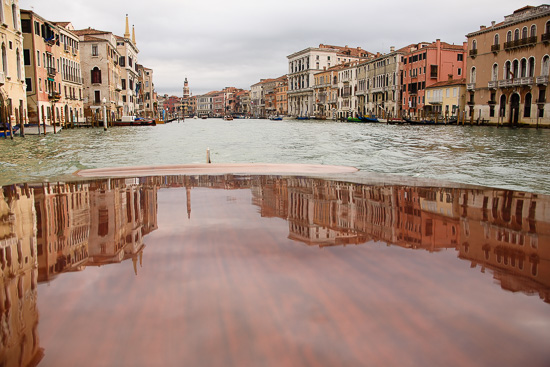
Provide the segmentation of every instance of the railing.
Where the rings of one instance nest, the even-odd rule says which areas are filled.
[[[546,98],[540,98],[536,100],[535,103],[539,105],[545,104],[546,102]]]
[[[547,75],[545,76],[540,76],[536,78],[536,84],[544,84],[544,85],[548,84],[549,80],[549,76]]]
[[[47,67],[47,71],[48,75],[53,76],[57,75],[56,74],[56,69],[53,67]]]
[[[69,76],[63,75],[62,78],[63,81],[68,82],[74,83],[77,84],[83,84],[83,81],[81,77],[75,76]]]
[[[541,35],[541,41],[545,42],[549,42],[550,40],[550,33],[545,33]]]
[[[513,84],[513,80],[511,79],[507,79],[505,80],[499,80],[498,83],[498,87],[501,88],[511,87]]]
[[[491,51],[494,52],[498,52],[500,49],[500,44],[496,44],[491,46]]]
[[[498,81],[489,81],[488,84],[488,88],[491,89],[496,89],[498,86]]]
[[[431,104],[442,104],[443,100],[443,97],[441,96],[436,96],[428,99],[428,103]]]
[[[519,78],[513,79],[513,85],[516,86],[520,86],[529,85],[533,84],[533,78],[531,77],[526,77],[522,78]]]
[[[478,52],[478,50],[476,49],[473,49],[469,50],[469,55],[473,57],[477,56]]]
[[[516,40],[510,41],[504,43],[504,49],[507,50],[511,49],[516,48],[524,47],[536,44],[537,40],[537,36],[531,36],[533,37],[528,37]]]
[[[477,83],[469,83],[466,85],[466,89],[469,91],[475,90],[476,84]]]

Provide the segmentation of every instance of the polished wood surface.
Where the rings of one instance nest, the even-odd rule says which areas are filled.
[[[284,218],[261,214],[261,207],[251,204],[255,199],[250,190],[219,190],[195,187],[191,191],[184,188],[158,190],[158,228],[144,237],[145,247],[138,257],[112,265],[88,266],[82,271],[63,274],[52,281],[38,284],[38,298],[40,343],[45,352],[41,366],[297,366],[548,366],[550,361],[550,306],[538,297],[503,290],[490,273],[470,268],[470,262],[459,259],[454,248],[433,252],[408,249],[373,240],[344,246],[314,246],[289,238],[289,222]]]

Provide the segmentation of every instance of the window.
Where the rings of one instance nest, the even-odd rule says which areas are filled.
[[[26,87],[26,91],[28,92],[32,92],[32,79],[30,78],[25,78]]]
[[[462,75],[462,68],[458,68],[457,71],[457,75],[460,76]]]
[[[121,79],[121,86],[122,90],[126,90],[126,79]]]
[[[532,25],[531,28],[530,33],[531,37],[536,37],[536,25]]]
[[[512,40],[512,31],[508,31],[507,34],[507,42],[511,42]]]
[[[97,104],[101,103],[100,91],[95,90],[97,91],[94,92],[94,103]]]
[[[520,33],[519,29],[516,29],[514,32],[514,41],[518,41],[520,37]]]
[[[497,81],[498,79],[498,64],[495,63],[493,66],[492,71],[492,81]]]
[[[32,24],[30,19],[21,19],[21,25],[23,34],[24,33],[32,33]]]
[[[37,60],[37,66],[40,66],[40,51],[37,51],[37,57],[36,62]]]
[[[520,75],[522,78],[526,77],[527,73],[527,61],[524,57],[521,61],[520,66]]]
[[[522,38],[525,39],[528,37],[528,31],[527,27],[523,27],[522,32]]]
[[[32,65],[31,64],[30,49],[25,49],[23,50],[24,58],[24,65],[28,66]]]
[[[101,72],[99,68],[97,67],[96,67],[92,69],[91,74],[91,78],[92,84],[101,84]]]
[[[91,50],[92,56],[98,56],[98,46],[97,44],[93,44],[92,47],[92,52]]]
[[[504,68],[504,79],[506,79],[507,80],[512,78],[511,62],[510,61],[506,61]]]
[[[542,65],[541,76],[547,76],[549,75],[550,61],[550,57],[547,55],[545,55],[542,60]]]
[[[472,45],[472,50],[477,50],[477,41],[475,40],[473,40]]]
[[[41,93],[42,91],[42,80],[40,77],[38,83],[38,88]]]
[[[474,67],[471,68],[470,79],[470,83],[476,83],[476,68]]]
[[[463,55],[464,54],[461,53],[457,54],[457,61],[463,61]]]
[[[529,77],[534,77],[535,62],[535,58],[534,57],[530,57],[529,61],[528,74]]]
[[[12,13],[14,28],[17,31],[19,31],[18,16],[19,12],[18,12],[16,4],[12,4]]]
[[[16,54],[17,72],[17,80],[22,80],[22,75],[21,60],[21,56],[19,50],[20,49],[16,49]]]
[[[119,63],[121,67],[125,67],[125,56],[120,56],[119,61]]]
[[[499,34],[495,34],[494,39],[494,45],[499,45]]]

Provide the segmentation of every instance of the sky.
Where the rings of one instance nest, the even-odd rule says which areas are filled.
[[[491,21],[502,22],[505,16],[526,5],[539,6],[542,2],[525,2],[521,0],[465,0],[458,2],[435,0],[388,0],[384,1],[352,0],[279,0],[275,1],[255,0],[157,0],[153,1],[73,0],[20,0],[20,9],[32,10],[49,21],[71,21],[76,30],[90,27],[123,36],[125,29],[125,17],[128,13],[130,27],[135,26],[136,42],[139,50],[138,63],[154,70],[154,83],[157,94],[182,95],[184,79],[188,78],[191,94],[198,95],[230,86],[245,89],[265,78],[275,78],[286,74],[288,70],[287,55],[321,44],[360,47],[370,52],[388,53],[391,45],[399,48],[412,43],[442,41],[458,45],[467,40],[465,34],[478,30],[480,25],[490,25]]]

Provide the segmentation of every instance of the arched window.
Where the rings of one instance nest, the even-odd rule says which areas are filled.
[[[512,66],[512,78],[516,78],[519,77],[519,62],[517,59],[513,61]]]
[[[508,31],[507,34],[507,42],[511,42],[512,40],[512,31]]]
[[[22,80],[22,76],[21,61],[21,56],[19,50],[20,49],[16,49],[16,54],[17,72],[17,80]]]
[[[536,35],[536,25],[532,25],[531,28],[530,33],[531,37],[536,37],[537,33]]]
[[[529,59],[528,66],[528,76],[530,77],[534,77],[535,63],[535,59],[534,57],[530,57]]]
[[[525,97],[524,108],[524,117],[530,117],[531,115],[531,111],[532,97],[531,93],[527,93]]]
[[[2,53],[2,70],[5,76],[8,76],[8,62],[7,57],[5,44],[3,42],[1,51]]]
[[[506,61],[504,69],[504,79],[506,79],[507,80],[512,78],[511,73],[512,72],[511,67],[511,63],[510,61]]]
[[[545,55],[542,60],[542,66],[541,75],[544,76],[548,76],[550,72],[549,68],[550,66],[550,57],[547,55]]]
[[[519,29],[516,29],[514,32],[514,41],[518,41],[520,36],[520,32]]]
[[[497,34],[495,34],[494,39],[494,45],[499,45],[499,35]]]
[[[473,50],[477,50],[477,42],[478,41],[474,40],[472,42],[472,48]]]
[[[497,81],[498,79],[498,64],[495,63],[493,66],[492,71],[492,81]]]
[[[471,69],[470,79],[470,83],[476,83],[476,69],[477,68],[473,67]]]
[[[12,14],[14,27],[17,32],[19,30],[18,17],[19,12],[18,12],[16,4],[14,4],[16,3],[12,4]]]
[[[546,24],[545,29],[545,33],[548,34],[550,33],[550,22],[549,20]]]
[[[521,61],[520,66],[520,76],[523,78],[527,76],[527,61],[524,57]]]
[[[522,33],[522,38],[525,39],[528,37],[528,30],[526,26],[524,28],[523,26]]]
[[[91,78],[92,84],[101,84],[101,71],[98,67],[94,67],[91,71]]]

